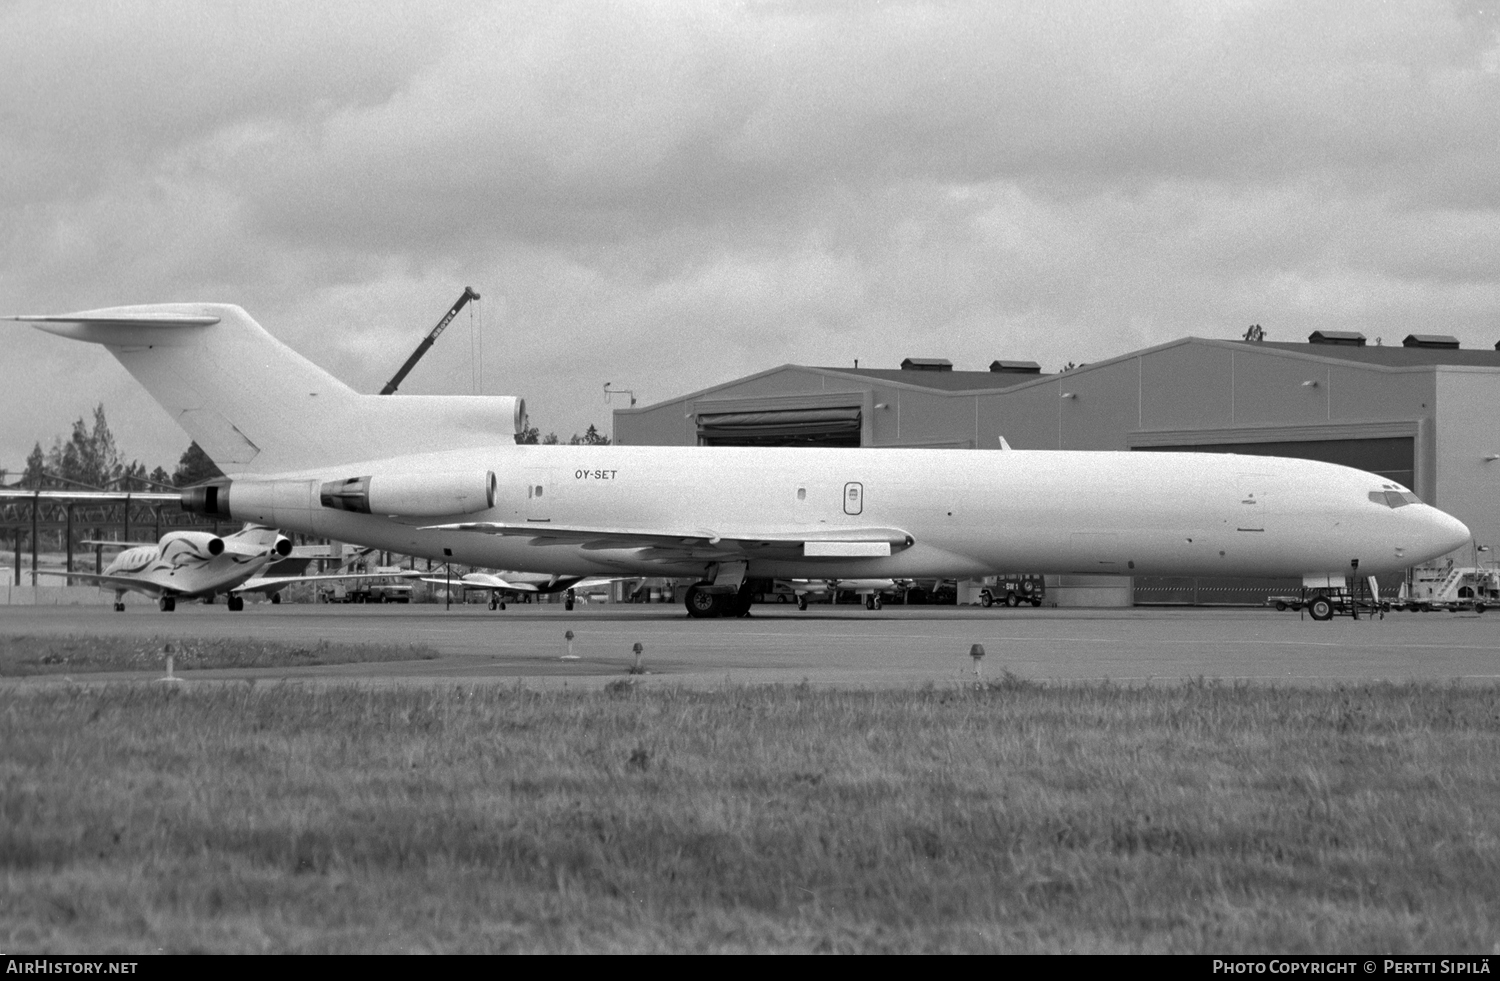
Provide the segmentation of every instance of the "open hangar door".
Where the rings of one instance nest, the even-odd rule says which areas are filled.
[[[1412,489],[1415,471],[1415,440],[1408,437],[1394,437],[1189,444],[1132,447],[1136,452],[1208,452],[1314,460],[1348,466],[1381,476]],[[1301,586],[1301,579],[1274,580],[1200,577],[1137,577],[1135,581],[1135,605],[1264,605],[1267,598],[1274,595],[1296,595]],[[1380,578],[1382,595],[1393,593],[1402,581],[1399,573]]]
[[[743,412],[698,414],[696,418],[699,446],[790,446],[857,447],[861,445],[861,409],[857,407],[836,407]]]

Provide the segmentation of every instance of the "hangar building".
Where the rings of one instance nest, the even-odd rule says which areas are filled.
[[[1389,477],[1464,521],[1474,531],[1475,545],[1452,558],[1464,566],[1488,557],[1477,546],[1500,546],[1500,349],[1463,349],[1452,336],[1412,334],[1399,346],[1370,345],[1358,332],[1315,331],[1305,343],[1186,338],[1055,374],[1044,374],[1035,362],[996,360],[987,371],[955,370],[947,360],[909,358],[898,369],[815,367],[789,364],[653,405],[614,410],[615,441],[627,445],[784,445],[997,448],[1002,437],[1015,449],[1048,449],[1227,452],[1305,458],[1345,464]],[[1059,602],[1101,605],[1153,602],[1257,601],[1269,591],[1299,585],[1064,576],[1057,584]]]

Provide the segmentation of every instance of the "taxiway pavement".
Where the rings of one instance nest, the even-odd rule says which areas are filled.
[[[641,642],[649,680],[696,685],[803,682],[865,686],[949,684],[975,677],[970,645],[984,645],[983,676],[996,679],[1004,671],[1035,680],[1175,681],[1193,678],[1305,684],[1391,680],[1474,681],[1500,679],[1500,615],[1390,613],[1383,619],[1312,621],[1295,614],[1255,609],[1161,609],[1085,610],[892,607],[873,612],[856,607],[815,607],[803,613],[788,605],[757,605],[749,619],[690,620],[679,605],[596,605],[567,612],[559,605],[516,605],[497,612],[476,605],[350,606],[253,604],[234,614],[222,605],[183,604],[172,614],[137,608],[115,614],[108,606],[0,607],[0,635],[116,635],[132,638],[246,637],[285,642],[412,644],[435,648],[442,656],[435,660],[295,668],[189,672],[188,678],[337,678],[412,683],[526,678],[543,685],[620,678],[632,661],[632,644]],[[577,660],[563,660],[570,629]],[[78,675],[91,681],[140,675]],[[33,676],[24,683],[43,683],[57,676]]]

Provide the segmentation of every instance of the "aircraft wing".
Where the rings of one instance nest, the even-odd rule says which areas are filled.
[[[644,549],[644,558],[666,562],[687,559],[737,559],[764,556],[831,557],[886,556],[911,546],[915,539],[902,529],[879,527],[811,527],[765,531],[653,530],[555,524],[538,522],[465,522],[425,527],[424,530],[460,531],[528,538],[531,545],[541,547],[565,545],[591,550]]]
[[[401,572],[329,574],[290,576],[255,576],[228,591],[235,593],[252,592],[271,592],[295,583],[319,581],[385,579],[410,579],[418,576],[414,571]]]
[[[65,575],[72,579],[83,579],[95,584],[102,588],[131,590],[147,594],[154,597],[159,597],[165,594],[182,595],[179,591],[165,589],[150,581],[126,576],[73,572],[64,573],[58,572],[57,575]]]
[[[528,583],[513,583],[495,575],[480,573],[471,573],[461,578],[449,579],[438,577],[422,577],[422,581],[438,584],[457,586],[467,589],[497,589],[518,592],[527,592],[536,593],[541,591],[537,585]]]

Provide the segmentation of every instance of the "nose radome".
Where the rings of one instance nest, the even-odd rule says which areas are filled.
[[[1430,507],[1426,523],[1429,529],[1428,535],[1435,549],[1440,548],[1441,554],[1453,551],[1466,545],[1471,541],[1472,535],[1469,528],[1461,521],[1445,512]]]

